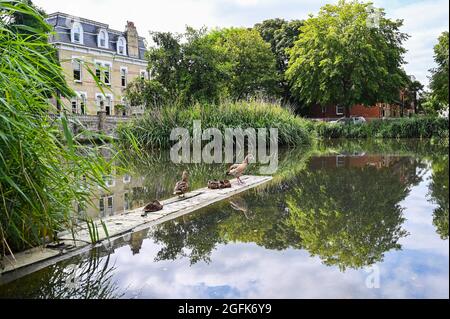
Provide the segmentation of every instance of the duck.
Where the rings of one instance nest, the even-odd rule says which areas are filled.
[[[249,161],[253,159],[254,158],[252,154],[248,154],[245,158],[243,162],[239,164],[235,164],[231,165],[226,174],[229,175],[236,177],[238,181],[238,184],[245,184],[244,182],[240,180],[240,178],[245,171],[249,163]]]
[[[231,184],[229,180],[209,180],[208,183],[208,188],[211,189],[216,189],[231,188]]]
[[[184,197],[189,187],[188,178],[188,173],[187,171],[183,171],[182,175],[182,179],[176,183],[173,194],[175,195],[179,195],[179,197]]]
[[[144,207],[144,211],[145,213],[158,211],[163,209],[163,205],[157,200],[154,200],[152,201]]]

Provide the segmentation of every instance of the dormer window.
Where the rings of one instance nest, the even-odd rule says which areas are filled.
[[[108,41],[109,43],[108,35],[107,31],[103,29],[101,29],[98,34],[98,47],[104,48],[108,48]]]
[[[83,44],[83,29],[81,24],[77,22],[74,22],[71,29],[71,40],[74,44],[75,43]]]
[[[126,48],[126,41],[124,37],[120,36],[118,39],[117,44],[117,53],[120,55],[127,55]]]

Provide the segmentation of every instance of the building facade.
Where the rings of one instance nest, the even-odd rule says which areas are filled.
[[[350,117],[363,117],[369,120],[374,119],[401,117],[402,115],[402,106],[399,104],[378,103],[373,106],[355,105],[350,108]],[[342,106],[329,105],[327,106],[315,105],[309,109],[308,117],[320,119],[337,119],[346,116],[344,107]],[[403,108],[403,116],[407,117],[415,113],[415,108],[413,104],[405,104]]]
[[[63,101],[62,105],[58,104],[59,109],[64,108],[74,114],[87,115],[96,115],[100,110],[111,116],[122,116],[143,113],[143,106],[130,106],[124,98],[124,91],[128,83],[139,77],[148,78],[147,65],[145,58],[145,39],[139,36],[133,22],[128,21],[124,31],[113,30],[106,24],[58,12],[49,15],[47,21],[54,29],[54,34],[50,37],[50,41],[57,48],[59,60],[63,69],[68,84],[77,93],[70,101]]]

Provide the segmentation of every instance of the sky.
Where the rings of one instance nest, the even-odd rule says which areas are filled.
[[[134,21],[140,35],[150,40],[149,31],[165,31],[180,32],[184,31],[186,25],[198,28],[205,26],[209,28],[219,27],[242,26],[249,27],[265,19],[273,18],[296,19],[302,19],[307,18],[309,14],[317,14],[321,6],[327,3],[336,3],[338,0],[146,0],[82,0],[72,1],[50,0],[34,0],[33,2],[48,13],[57,11],[109,24],[110,28],[124,30],[127,21]],[[428,85],[429,69],[435,66],[433,59],[433,48],[440,33],[449,29],[449,4],[447,0],[373,0],[375,7],[384,7],[388,18],[403,19],[404,23],[402,30],[411,36],[405,44],[407,50],[405,70],[416,77],[423,84]]]

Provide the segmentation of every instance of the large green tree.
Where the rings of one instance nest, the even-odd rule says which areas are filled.
[[[278,94],[279,91],[277,87],[278,78],[276,68],[276,61],[269,44],[265,42],[259,33],[254,29],[238,28],[224,28],[226,29],[214,30],[208,34],[208,39],[213,45],[221,57],[221,68],[228,75],[226,84],[228,95],[232,98],[237,99],[246,98],[250,96],[257,95],[272,96]]]
[[[437,103],[441,104],[441,107],[445,107],[449,105],[449,35],[448,31],[441,33],[438,39],[438,44],[435,45],[434,50],[434,57],[437,67],[429,71],[432,73],[431,78],[430,87],[432,91],[432,94]]]
[[[271,49],[276,58],[277,68],[279,80],[278,86],[282,90],[284,102],[289,102],[292,104],[298,104],[298,101],[294,99],[290,93],[290,89],[288,83],[285,78],[285,73],[288,65],[289,57],[287,50],[293,47],[294,43],[297,39],[300,32],[300,28],[303,24],[303,20],[294,20],[288,21],[278,18],[265,20],[260,23],[255,24],[254,28],[259,32],[263,39],[271,45]]]
[[[406,84],[406,76],[401,67],[404,62],[403,56],[405,51],[402,45],[404,41],[408,36],[400,31],[402,20],[393,21],[386,18],[383,10],[379,9],[374,15],[369,12],[370,4],[356,1],[348,1],[340,0],[337,5],[324,5],[316,17],[311,16],[302,26],[299,38],[290,52],[289,66],[286,75],[291,85],[292,93],[307,104],[334,105],[339,104],[346,107],[347,116],[351,107],[356,104],[371,106],[378,102],[390,102],[398,99],[399,89]],[[372,21],[379,23],[368,23]]]

